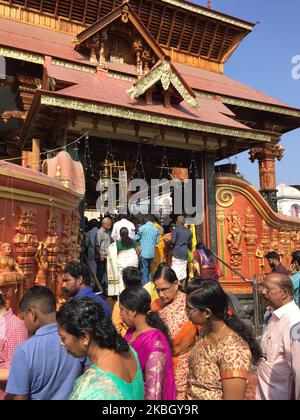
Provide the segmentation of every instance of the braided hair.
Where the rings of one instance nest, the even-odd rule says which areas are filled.
[[[88,297],[84,297],[79,299],[73,299],[64,305],[57,313],[57,324],[68,333],[79,339],[84,333],[88,332],[91,336],[92,340],[100,347],[106,349],[113,350],[120,354],[125,353],[129,351],[129,347],[125,339],[118,334],[110,319],[105,316],[103,309],[100,303]]]

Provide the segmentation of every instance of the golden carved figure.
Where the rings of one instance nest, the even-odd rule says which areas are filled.
[[[23,279],[23,273],[13,256],[12,250],[12,246],[8,243],[4,243],[0,245],[0,287],[6,284],[17,283]]]
[[[47,284],[47,277],[49,265],[48,260],[48,253],[46,247],[43,243],[40,243],[39,246],[38,251],[36,255],[36,259],[38,264],[38,272],[37,274],[35,283],[38,285],[42,286],[46,286]]]
[[[228,247],[231,257],[231,264],[237,267],[242,263],[242,254],[243,252],[241,248],[241,244],[244,230],[242,217],[239,215],[235,209],[234,209],[228,217],[229,227],[229,234],[227,239],[227,243]]]
[[[256,252],[256,257],[258,260],[260,270],[260,274],[264,274],[265,272],[265,255],[264,248],[263,244],[260,244],[257,249]]]

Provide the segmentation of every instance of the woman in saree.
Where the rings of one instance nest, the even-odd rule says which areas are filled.
[[[137,247],[137,242],[133,240],[129,237],[129,233],[127,228],[123,227],[120,231],[120,240],[118,240],[109,246],[108,251],[107,267],[108,283],[108,296],[119,296],[124,289],[123,276],[123,269],[129,266],[134,267],[138,267],[138,256],[136,251]]]
[[[162,309],[158,312],[168,328],[172,342],[173,352],[173,363],[177,394],[177,399],[181,400],[185,399],[185,395],[187,383],[188,367],[188,361],[189,355],[195,344],[198,334],[198,330],[188,318],[185,310],[186,304],[186,296],[181,289],[174,270],[168,264],[162,263],[155,274],[153,279],[158,294],[162,303]]]
[[[228,307],[228,298],[222,287],[215,281],[205,280],[198,284],[191,283],[187,290],[186,310],[190,320],[197,326],[201,326],[201,337],[190,354],[188,383],[186,396],[188,400],[243,400],[246,394],[247,382],[250,374],[251,362],[257,364],[261,355],[261,350],[252,332]]]
[[[222,276],[222,272],[217,263],[216,259],[213,255],[211,251],[201,242],[196,244],[196,249],[194,253],[194,257],[192,265],[193,267],[194,275],[199,276],[204,279],[209,279],[218,281],[218,279]]]
[[[165,260],[165,242],[163,238],[164,234],[164,230],[162,226],[159,223],[159,221],[157,217],[153,215],[151,215],[151,220],[154,225],[159,231],[160,234],[159,241],[155,249],[155,255],[151,265],[151,268],[152,278],[155,273],[160,263],[164,262]]]
[[[120,298],[120,307],[123,318],[129,329],[124,337],[137,353],[143,373],[145,393],[145,400],[176,400],[176,389],[173,369],[171,345],[167,328],[158,313],[151,312],[151,298],[148,292],[142,287],[137,287],[133,288],[128,288],[121,293]]]
[[[106,317],[100,304],[91,298],[85,297],[80,299],[73,299],[63,306],[57,314],[58,331],[61,337],[62,344],[73,357],[80,358],[88,357],[91,362],[91,366],[75,383],[70,399],[75,400],[144,400],[144,389],[143,378],[136,352],[127,343],[115,330],[110,319]]]

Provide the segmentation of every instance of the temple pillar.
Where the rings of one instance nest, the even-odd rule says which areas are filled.
[[[216,208],[216,192],[214,176],[215,176],[214,166],[215,160],[215,156],[211,154],[207,153],[203,153],[200,158],[200,163],[199,165],[201,173],[201,177],[204,181],[204,217],[202,231],[202,235],[203,241],[209,249],[210,248],[213,252],[217,253],[217,231]]]
[[[35,138],[33,138],[32,141],[32,149],[31,162],[31,166],[32,170],[37,171],[35,172],[40,172],[40,140]]]
[[[250,154],[250,158],[251,162],[255,162],[255,160],[258,160],[259,166],[260,188],[260,192],[261,194],[269,204],[273,211],[278,212],[277,201],[276,177],[275,164],[275,159],[280,160],[282,159],[284,150],[283,146],[279,145],[275,146],[271,145],[273,146],[258,147],[251,149]]]

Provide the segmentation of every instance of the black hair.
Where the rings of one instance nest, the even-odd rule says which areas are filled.
[[[125,287],[131,287],[142,286],[142,280],[141,276],[140,271],[138,268],[129,266],[125,268],[124,267],[122,274],[123,282]]]
[[[20,311],[26,313],[31,305],[37,305],[42,314],[47,315],[55,313],[56,309],[56,302],[55,297],[53,293],[49,288],[42,286],[34,286],[28,290],[19,303],[19,307]]]
[[[164,334],[168,341],[171,349],[172,349],[172,345],[170,337],[168,328],[157,312],[151,311],[151,297],[147,290],[143,287],[130,287],[132,288],[127,288],[121,293],[119,298],[120,302],[126,309],[130,310],[146,316],[146,322],[149,326],[154,328],[160,331]]]
[[[155,281],[162,278],[170,283],[174,283],[179,280],[178,279],[177,276],[175,272],[170,266],[169,264],[165,263],[160,263],[154,275],[153,279],[154,283]]]
[[[201,242],[198,242],[196,246],[196,249],[200,249],[200,250],[202,249],[205,253],[207,257],[207,258],[211,258],[212,257],[212,253],[210,249],[206,247],[206,245]]]
[[[266,256],[267,259],[275,259],[279,261],[280,263],[280,257],[278,253],[274,251],[269,252]]]
[[[81,276],[83,280],[83,283],[87,286],[91,286],[93,283],[88,269],[86,265],[79,262],[75,261],[68,264],[67,264],[65,268],[63,269],[63,273],[69,273],[73,278],[77,279]]]
[[[93,219],[89,221],[89,228],[90,230],[96,227],[99,228],[99,221],[97,219]]]
[[[187,301],[191,303],[193,307],[202,311],[210,309],[213,315],[219,319],[224,321],[226,325],[244,339],[248,343],[252,356],[252,360],[254,364],[257,364],[261,356],[261,352],[260,347],[254,336],[253,332],[234,314],[230,315],[228,313],[228,299],[225,292],[218,282],[214,281],[202,281],[198,289],[187,287]]]
[[[0,308],[1,310],[4,306],[5,308],[5,301],[2,293],[0,291]]]
[[[292,263],[294,263],[294,262],[298,264],[300,268],[300,251],[296,251],[292,253]]]
[[[129,236],[129,232],[127,228],[125,227],[124,227],[120,229],[120,233],[121,243],[124,245],[130,245],[132,244],[132,240]]]
[[[155,215],[151,214],[153,215],[150,215],[150,220],[152,223],[156,223],[160,224],[160,222],[159,218]]]
[[[175,272],[170,266],[168,263],[160,263],[153,277],[153,282],[162,278],[168,282],[168,283],[173,284],[177,281],[179,284],[178,290],[179,290],[184,293],[184,289],[182,285],[178,282],[178,280],[177,276]]]
[[[118,334],[110,318],[106,317],[101,304],[89,297],[85,297],[78,299],[73,299],[64,305],[57,313],[57,324],[68,333],[77,338],[81,338],[84,333],[88,332],[91,336],[92,340],[100,347],[105,349],[114,350],[119,354],[124,353],[129,351],[129,346],[125,339]]]

